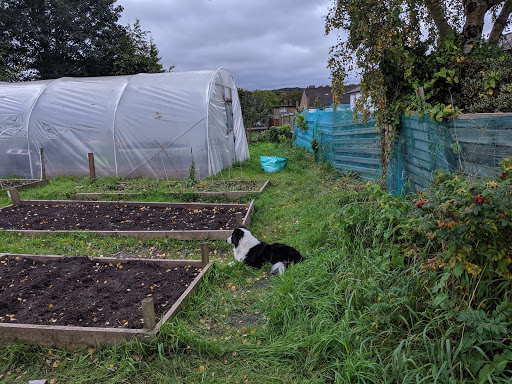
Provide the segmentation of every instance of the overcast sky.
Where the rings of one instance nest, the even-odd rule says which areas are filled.
[[[174,71],[190,71],[225,67],[233,74],[237,87],[249,90],[330,85],[329,71],[326,67],[330,47],[336,43],[336,35],[325,36],[324,19],[331,4],[330,0],[309,1],[305,0],[118,0],[116,4],[124,6],[121,24],[133,24],[136,19],[140,19],[142,29],[150,31],[159,51],[164,68],[175,65]]]

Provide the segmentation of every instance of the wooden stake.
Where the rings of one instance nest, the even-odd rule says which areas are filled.
[[[240,212],[238,212],[234,215],[236,215],[236,226],[239,227],[242,225],[242,213]]]
[[[209,248],[207,243],[201,243],[200,247],[201,247],[202,266],[204,267],[205,266],[209,263]]]
[[[21,200],[17,189],[14,188],[14,189],[9,190],[8,193],[9,197],[12,199],[13,205],[17,205],[21,204]]]
[[[94,153],[88,153],[89,166],[90,176],[91,179],[95,179],[96,177],[95,168]]]
[[[41,180],[45,180],[46,178],[45,162],[44,157],[44,153],[43,148],[40,148],[40,153],[41,171]]]
[[[417,88],[416,89],[416,95],[421,98],[422,102],[425,102],[425,98],[424,89],[423,87],[419,87]]]
[[[146,298],[142,300],[143,325],[143,328],[151,330],[155,327],[156,323],[155,319],[154,302],[153,298]]]

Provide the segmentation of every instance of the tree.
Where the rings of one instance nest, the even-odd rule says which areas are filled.
[[[123,6],[115,6],[116,0],[83,1],[79,0],[12,0],[6,1],[0,0],[0,44],[2,56],[0,62],[14,74],[12,80],[49,79],[67,76],[97,76],[143,72],[158,72],[162,71],[158,56],[158,51],[152,40],[147,41],[147,32],[141,30],[138,20],[133,26],[123,27],[117,23],[123,10]]]
[[[278,96],[280,103],[284,102],[285,100],[294,105],[298,102],[299,104],[300,102],[302,97],[302,93],[303,93],[302,89],[294,89],[286,88],[288,89],[284,89],[274,90],[274,91]]]
[[[9,68],[6,64],[5,59],[7,57],[8,53],[8,46],[5,44],[1,44],[0,42],[0,81],[8,81],[10,77],[10,73]]]
[[[340,39],[331,50],[328,65],[331,71],[333,83],[333,92],[337,98],[343,93],[343,82],[348,73],[358,66],[362,77],[361,88],[364,97],[358,99],[363,103],[369,101],[377,107],[378,119],[394,101],[409,95],[413,87],[433,84],[440,69],[445,68],[443,81],[457,82],[451,71],[454,63],[475,57],[484,58],[483,48],[496,46],[505,29],[511,24],[512,1],[482,0],[335,0],[326,17],[326,33],[340,29],[345,31],[349,37],[344,41]],[[482,34],[485,14],[490,14],[493,19],[493,27],[486,43]],[[362,103],[359,110],[368,110]]]
[[[280,104],[279,99],[275,92],[274,92],[270,90],[256,90],[252,92],[258,97],[263,100],[267,115],[273,114],[273,109],[274,107],[279,105]]]
[[[111,42],[121,38],[124,32],[122,27],[117,22],[123,9],[121,6],[114,6],[115,0],[99,0],[92,2],[77,0],[62,1],[56,0],[10,0],[1,2],[3,13],[0,22],[3,43],[11,44],[12,50],[6,60],[9,67],[18,69],[18,75],[22,76],[31,71],[35,72],[34,78],[45,79],[56,78],[64,76],[96,76],[107,73],[112,65],[109,57]]]
[[[265,122],[270,113],[267,104],[266,100],[262,96],[262,91],[251,91],[240,89],[238,91],[240,102],[244,126],[247,127],[253,127],[258,122]],[[270,92],[268,91],[263,91],[264,92]]]
[[[145,72],[148,73],[154,73],[163,72],[162,65],[159,63],[158,50],[152,39],[147,36],[150,31],[142,31],[139,18],[133,24],[126,27],[124,36],[121,38],[113,49],[114,62],[113,75],[133,74]]]

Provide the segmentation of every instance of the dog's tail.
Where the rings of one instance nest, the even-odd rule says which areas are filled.
[[[270,274],[273,274],[278,273],[281,275],[283,275],[286,268],[285,264],[281,262],[280,262],[273,264],[271,270],[270,269]]]

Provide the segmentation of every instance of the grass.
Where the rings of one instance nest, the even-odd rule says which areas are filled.
[[[246,179],[270,179],[272,185],[256,200],[251,229],[256,237],[269,242],[280,241],[295,246],[305,257],[305,261],[287,270],[283,276],[268,276],[269,268],[255,270],[239,264],[227,265],[232,258],[230,248],[224,241],[213,241],[209,244],[215,264],[198,293],[175,319],[149,344],[133,341],[111,347],[85,348],[78,350],[44,347],[28,343],[12,343],[0,349],[0,382],[17,383],[45,377],[51,383],[387,383],[442,383],[475,382],[461,356],[460,327],[432,304],[432,288],[438,277],[435,271],[421,271],[421,254],[402,268],[395,268],[389,256],[392,243],[375,242],[370,212],[380,208],[358,180],[348,179],[324,164],[315,163],[310,154],[287,144],[258,143],[251,145],[251,159],[212,179],[231,179],[236,171]],[[134,253],[146,257],[199,258],[199,242],[182,242],[166,239],[104,238],[86,234],[29,237],[0,233],[1,250],[9,252],[107,256],[121,252]],[[22,199],[63,198],[77,184],[77,178],[55,178],[47,187],[20,191]],[[259,155],[288,156],[288,167],[276,174],[263,174],[259,167]],[[353,213],[354,223],[351,231],[340,229],[340,215],[341,208]],[[0,207],[9,203],[5,197],[0,197]],[[166,201],[162,194],[150,197]]]

